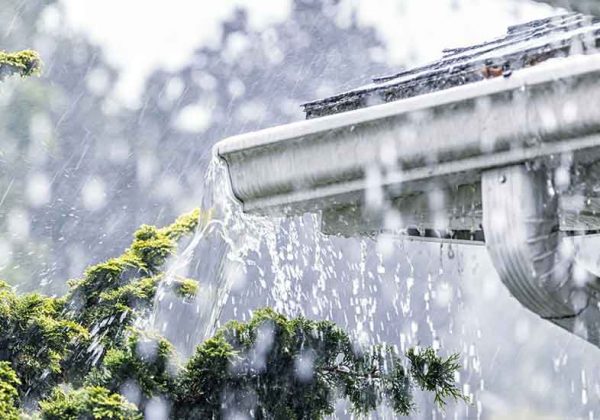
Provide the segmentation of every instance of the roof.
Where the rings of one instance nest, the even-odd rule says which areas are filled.
[[[374,78],[371,84],[333,96],[302,104],[307,119],[344,112],[387,102],[395,101],[496,77],[511,77],[514,71],[529,67],[553,58],[564,57],[574,54],[588,54],[596,52],[600,45],[600,19],[577,13],[572,13],[533,21],[509,27],[505,36],[467,47],[444,49],[442,58],[435,62],[387,76]]]

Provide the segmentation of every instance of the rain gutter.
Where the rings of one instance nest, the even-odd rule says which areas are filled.
[[[397,232],[413,237],[461,243],[485,243],[500,278],[517,300],[541,317],[583,337],[595,345],[600,345],[598,301],[599,280],[562,247],[564,237],[597,233],[600,229],[600,197],[596,197],[600,139],[600,55],[581,55],[555,59],[514,72],[510,77],[498,77],[398,101],[267,129],[226,139],[215,145],[214,152],[226,162],[234,195],[241,203],[245,212],[270,216],[285,216],[314,212],[322,216],[322,229],[325,233],[348,236],[371,235],[386,231],[385,212],[393,209],[399,212],[403,224]],[[567,185],[556,185],[556,174],[566,163],[577,169]],[[368,197],[372,190],[379,191],[389,204],[378,209],[370,205]],[[581,183],[575,188],[573,180],[582,173]],[[431,196],[439,197],[438,207],[432,206]]]

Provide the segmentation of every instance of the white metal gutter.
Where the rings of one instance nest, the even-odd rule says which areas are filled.
[[[245,212],[282,215],[352,204],[361,198],[366,185],[365,169],[382,165],[382,154],[390,150],[397,155],[397,170],[384,173],[382,186],[405,194],[422,190],[423,184],[436,179],[442,183],[450,177],[454,186],[458,177],[466,183],[478,181],[480,170],[570,152],[582,152],[584,158],[591,158],[590,151],[596,154],[600,139],[595,134],[600,130],[600,86],[596,81],[600,75],[600,54],[557,59],[517,72],[511,78],[497,78],[457,87],[404,100],[272,128],[225,139],[215,145],[215,152],[228,163],[234,195],[243,203]]]
[[[600,345],[600,317],[597,294],[600,290],[598,278],[576,262],[573,255],[562,255],[560,244],[565,235],[593,233],[600,230],[600,197],[596,196],[600,174],[600,54],[554,59],[515,72],[509,78],[499,77],[398,101],[295,123],[229,138],[215,145],[214,152],[227,163],[233,193],[246,212],[278,216],[312,212],[321,213],[324,233],[341,235],[370,235],[385,230],[382,211],[365,210],[365,194],[374,181],[368,178],[369,171],[377,170],[376,185],[402,217],[404,232],[416,231],[418,236],[464,243],[485,243],[502,280],[514,296],[526,307],[546,319],[583,337],[595,345]],[[562,189],[554,186],[553,173],[567,158],[580,175],[581,188]],[[443,195],[445,220],[442,227],[429,207],[427,197],[433,190]]]

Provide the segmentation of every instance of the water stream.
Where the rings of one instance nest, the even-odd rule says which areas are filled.
[[[232,287],[242,273],[246,258],[249,253],[258,249],[260,238],[264,236],[266,231],[275,229],[269,221],[244,214],[239,203],[231,195],[226,170],[222,161],[214,157],[207,170],[203,187],[199,228],[191,238],[180,245],[180,250],[167,264],[165,279],[158,291],[150,324],[173,342],[183,356],[187,357],[191,355],[196,345],[212,335],[216,329],[221,311]],[[174,293],[173,283],[182,278],[190,278],[199,281],[199,290],[194,299],[183,299]]]
[[[522,308],[508,293],[495,274],[484,247],[454,246],[409,241],[394,235],[358,238],[333,237],[322,234],[319,216],[311,214],[285,219],[267,218],[243,213],[240,205],[232,196],[224,163],[215,157],[207,170],[202,208],[211,210],[211,220],[195,233],[168,264],[166,280],[159,291],[151,323],[174,343],[182,356],[189,357],[198,343],[212,335],[217,327],[230,319],[247,320],[256,309],[269,306],[287,315],[331,320],[346,329],[364,344],[387,342],[404,351],[415,345],[430,345],[444,353],[461,352],[463,367],[458,378],[464,392],[472,398],[472,404],[450,404],[445,411],[439,410],[425,394],[417,393],[414,400],[421,409],[415,418],[476,418],[485,417],[483,407],[491,406],[493,410],[511,410],[488,389],[490,382],[496,391],[514,386],[514,379],[495,372],[513,361],[510,351],[503,351],[502,346],[517,342],[524,351],[548,356],[529,360],[524,353],[522,382],[527,380],[528,372],[537,371],[546,364],[553,364],[557,379],[536,377],[529,386],[538,387],[541,399],[550,385],[570,383],[571,389],[562,389],[563,395],[581,393],[589,400],[588,379],[578,384],[560,378],[569,372],[564,339],[571,336],[543,322]],[[188,301],[176,297],[170,284],[180,276],[197,279],[201,287],[195,299]],[[587,357],[583,346],[569,352],[575,359]],[[337,411],[339,418],[347,418],[347,407],[342,400]],[[392,417],[387,408],[382,406],[380,413],[384,418]],[[554,342],[552,348],[540,349],[540,344]],[[546,337],[537,341],[531,337]]]
[[[458,280],[463,262],[461,254],[440,245],[408,243],[396,237],[383,235],[378,238],[341,238],[325,236],[320,232],[320,218],[313,214],[287,219],[264,218],[243,213],[240,204],[232,197],[225,166],[215,157],[209,166],[204,186],[202,208],[211,210],[211,217],[168,263],[166,278],[157,295],[155,309],[150,321],[153,326],[173,342],[182,356],[189,357],[198,343],[211,336],[220,324],[230,319],[247,320],[255,309],[270,306],[287,315],[331,320],[345,328],[364,344],[387,341],[403,351],[414,345],[431,345],[465,353],[465,369],[460,378],[468,394],[483,387],[476,348],[471,337],[451,336],[456,329],[454,319],[463,304]],[[184,301],[174,293],[170,284],[181,276],[199,280],[200,288],[195,299]],[[431,413],[439,411],[424,396],[417,395],[417,403]],[[341,413],[346,410],[342,402]]]

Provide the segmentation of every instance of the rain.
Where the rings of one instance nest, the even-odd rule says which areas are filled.
[[[286,317],[333,322],[350,336],[355,354],[385,343],[401,354],[429,347],[444,357],[456,353],[460,366],[452,377],[461,396],[440,405],[430,393],[414,386],[411,419],[596,418],[600,415],[600,311],[599,202],[597,81],[600,2],[588,0],[574,7],[566,2],[523,0],[280,0],[203,2],[151,1],[0,0],[0,52],[34,50],[43,61],[38,75],[0,77],[0,277],[17,296],[77,297],[61,316],[77,313],[86,298],[72,292],[90,276],[90,268],[136,252],[133,234],[146,225],[157,226],[154,240],[181,215],[200,208],[195,231],[180,238],[157,271],[135,260],[120,272],[120,281],[140,276],[156,282],[149,308],[140,304],[91,325],[83,356],[90,365],[90,381],[98,380],[103,360],[114,356],[105,340],[120,323],[140,333],[129,350],[140,360],[163,364],[172,377],[233,320],[249,325],[261,308],[270,308]],[[280,335],[274,323],[265,322],[252,332],[252,346],[239,351],[226,370],[233,377],[264,373]],[[165,391],[148,396],[141,380],[132,377],[110,388],[145,419],[177,418],[176,404]],[[239,394],[222,393],[220,419],[260,418],[261,389]],[[316,382],[321,354],[307,345],[292,360],[290,377],[302,385]],[[389,400],[364,414],[356,413],[349,398],[336,398],[328,418],[398,418]],[[51,394],[19,389],[18,409],[33,416]],[[19,373],[10,339],[17,333],[0,325],[0,357]],[[341,351],[333,363],[342,376],[352,369]],[[80,377],[76,383],[56,382],[65,391],[89,385]],[[383,356],[377,368],[391,373],[394,363]],[[169,341],[174,355],[164,362],[163,343]],[[0,320],[9,301],[0,292]],[[49,364],[37,380],[56,374]]]

